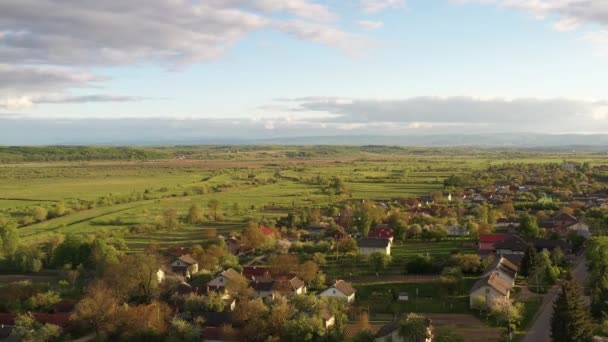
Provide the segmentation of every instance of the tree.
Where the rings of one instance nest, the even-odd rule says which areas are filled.
[[[374,252],[369,256],[369,260],[370,262],[373,266],[377,273],[381,270],[383,270],[387,268],[391,261],[391,256],[386,254],[386,253],[378,251],[379,252]]]
[[[320,317],[316,316],[317,315],[311,317],[304,314],[301,314],[286,322],[284,329],[286,333],[284,340],[296,342],[303,341],[320,341],[325,334],[325,327]]]
[[[153,296],[154,292],[158,287],[158,282],[157,273],[161,264],[160,256],[153,254],[136,253],[125,255],[116,263],[110,266],[104,274],[103,281],[110,287],[115,290],[116,294],[125,299],[133,299],[141,301],[149,301]]]
[[[190,208],[188,214],[186,218],[186,221],[191,224],[198,224],[203,222],[204,220],[204,209],[199,205],[194,204]]]
[[[519,230],[524,237],[529,239],[532,238],[536,238],[540,236],[540,229],[537,223],[536,217],[528,214],[521,215]]]
[[[13,337],[19,341],[34,342],[44,342],[59,338],[61,334],[61,330],[59,326],[51,324],[43,324],[36,321],[30,312],[25,314],[19,314],[15,319],[15,323],[11,335]]]
[[[410,314],[399,322],[399,326],[398,331],[399,335],[404,338],[405,341],[425,341],[431,337],[427,326],[425,318],[414,314]]]
[[[441,273],[439,280],[439,282],[445,291],[449,294],[457,294],[461,292],[463,286],[464,278],[462,271],[457,267],[445,267]]]
[[[19,235],[17,231],[17,226],[12,222],[7,220],[0,217],[0,246],[1,250],[5,255],[10,256],[16,251],[19,244]]]
[[[590,341],[593,335],[593,332],[589,314],[583,300],[580,289],[573,279],[568,279],[561,284],[561,292],[553,306],[554,310],[551,320],[551,335],[554,342],[579,342]]]
[[[343,256],[347,254],[347,253],[351,253],[355,254],[357,253],[359,249],[356,240],[352,238],[344,238],[346,239],[342,239],[337,242],[337,248],[340,254],[341,252]]]
[[[210,199],[207,205],[209,209],[213,212],[213,215],[214,221],[218,221],[219,215],[220,202],[216,199]]]
[[[246,228],[241,232],[241,242],[245,248],[250,249],[261,249],[266,248],[268,243],[268,239],[260,229],[258,225],[254,222],[250,222]]]
[[[313,261],[310,260],[305,262],[298,267],[298,277],[308,284],[315,280],[319,271],[318,265]]]
[[[114,330],[118,323],[116,319],[119,306],[119,302],[114,291],[102,282],[96,282],[88,287],[85,297],[76,305],[72,319],[79,323],[85,328],[92,329],[98,337],[102,334],[110,332]]]
[[[534,266],[536,263],[537,256],[537,252],[534,246],[530,245],[529,244],[522,259],[521,263],[520,274],[523,276],[528,276],[530,271]]]
[[[487,309],[487,300],[485,296],[481,295],[477,295],[472,298],[472,308],[473,308],[480,311],[479,312],[481,315],[481,312]]]
[[[564,253],[560,247],[558,247],[551,251],[550,256],[553,265],[557,266],[562,264],[564,256]]]
[[[202,330],[201,328],[186,321],[179,318],[173,318],[170,324],[170,328],[168,336],[168,341],[173,342],[197,342],[201,340]]]
[[[35,221],[40,222],[46,220],[48,215],[48,210],[45,208],[37,206],[38,207],[34,207],[32,211],[32,215]]]
[[[482,263],[481,262],[481,258],[476,254],[455,254],[449,257],[449,264],[456,267],[461,268],[462,272],[469,273],[475,273],[480,271]]]
[[[352,339],[353,342],[372,342],[376,341],[375,336],[376,335],[369,330],[362,330],[357,333]]]
[[[168,208],[163,211],[162,222],[162,227],[170,231],[178,227],[178,211],[172,208]]]
[[[412,258],[407,264],[407,273],[418,274],[430,273],[433,268],[431,256],[422,254],[418,254]]]
[[[284,327],[286,323],[292,316],[294,312],[294,309],[289,303],[285,297],[277,297],[274,301],[270,311],[269,320],[270,328],[273,335],[278,336],[285,336]]]
[[[491,315],[495,318],[498,324],[506,324],[510,334],[513,328],[513,327],[518,325],[522,318],[523,304],[519,303],[513,304],[511,300],[507,298],[500,298],[492,301],[490,305],[490,311]]]

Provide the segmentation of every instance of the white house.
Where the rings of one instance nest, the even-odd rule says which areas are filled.
[[[190,254],[186,254],[181,256],[175,260],[171,264],[171,268],[174,273],[181,274],[189,278],[192,274],[198,273],[198,263]]]
[[[230,268],[230,269],[224,271],[207,283],[207,288],[211,290],[226,291],[226,287],[233,281],[237,281],[242,278],[244,279],[241,274],[234,270],[235,269]]]
[[[492,272],[492,273],[479,279],[472,288],[470,292],[470,308],[476,308],[476,298],[481,298],[487,307],[495,300],[505,298],[509,298],[511,290],[513,286],[511,282],[503,278],[496,272]]]
[[[578,222],[567,227],[567,230],[568,234],[573,233],[573,232],[577,234],[586,238],[588,238],[591,236],[588,225],[582,222]]]
[[[487,272],[482,276],[488,276],[494,273],[501,277],[504,280],[513,286],[519,269],[517,266],[507,259],[501,256],[499,256],[489,268]]]
[[[327,297],[340,298],[345,299],[349,303],[354,302],[355,298],[355,294],[356,290],[352,286],[351,284],[343,280],[339,280],[329,288],[321,292],[319,296],[323,297]]]
[[[361,255],[369,255],[375,252],[382,252],[388,255],[392,254],[391,253],[391,243],[389,239],[385,238],[371,238],[368,237],[359,239],[359,250]]]
[[[156,273],[157,280],[158,284],[160,284],[164,281],[165,277],[165,273],[160,267]]]

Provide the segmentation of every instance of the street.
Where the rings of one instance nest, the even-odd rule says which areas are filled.
[[[551,289],[545,296],[537,317],[532,327],[528,331],[522,342],[547,342],[551,341],[550,335],[551,317],[553,313],[553,304],[559,292],[559,284],[551,288]],[[582,289],[585,285],[587,274],[586,263],[584,257],[582,256],[577,259],[576,265],[572,273],[573,277]]]

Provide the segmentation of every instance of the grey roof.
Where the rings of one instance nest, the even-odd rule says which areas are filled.
[[[386,238],[361,238],[358,243],[359,243],[359,247],[376,248],[387,248],[390,244],[390,240]]]
[[[197,262],[190,254],[186,254],[179,257],[179,260],[188,265],[192,265],[197,264]]]
[[[523,252],[527,251],[528,243],[517,235],[512,235],[506,239],[498,242],[494,245],[494,249],[497,250],[501,249],[508,250]]]

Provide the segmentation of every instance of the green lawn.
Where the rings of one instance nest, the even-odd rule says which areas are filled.
[[[353,284],[357,291],[356,296],[356,300],[358,305],[369,308],[370,313],[377,314],[413,312],[440,313],[469,313],[469,298],[465,290],[462,295],[450,296],[443,294],[439,284],[435,282],[421,282],[419,283],[371,283]],[[397,301],[394,296],[404,292],[409,294],[409,301]],[[472,278],[466,278],[463,287],[465,289],[470,288],[476,279]]]

